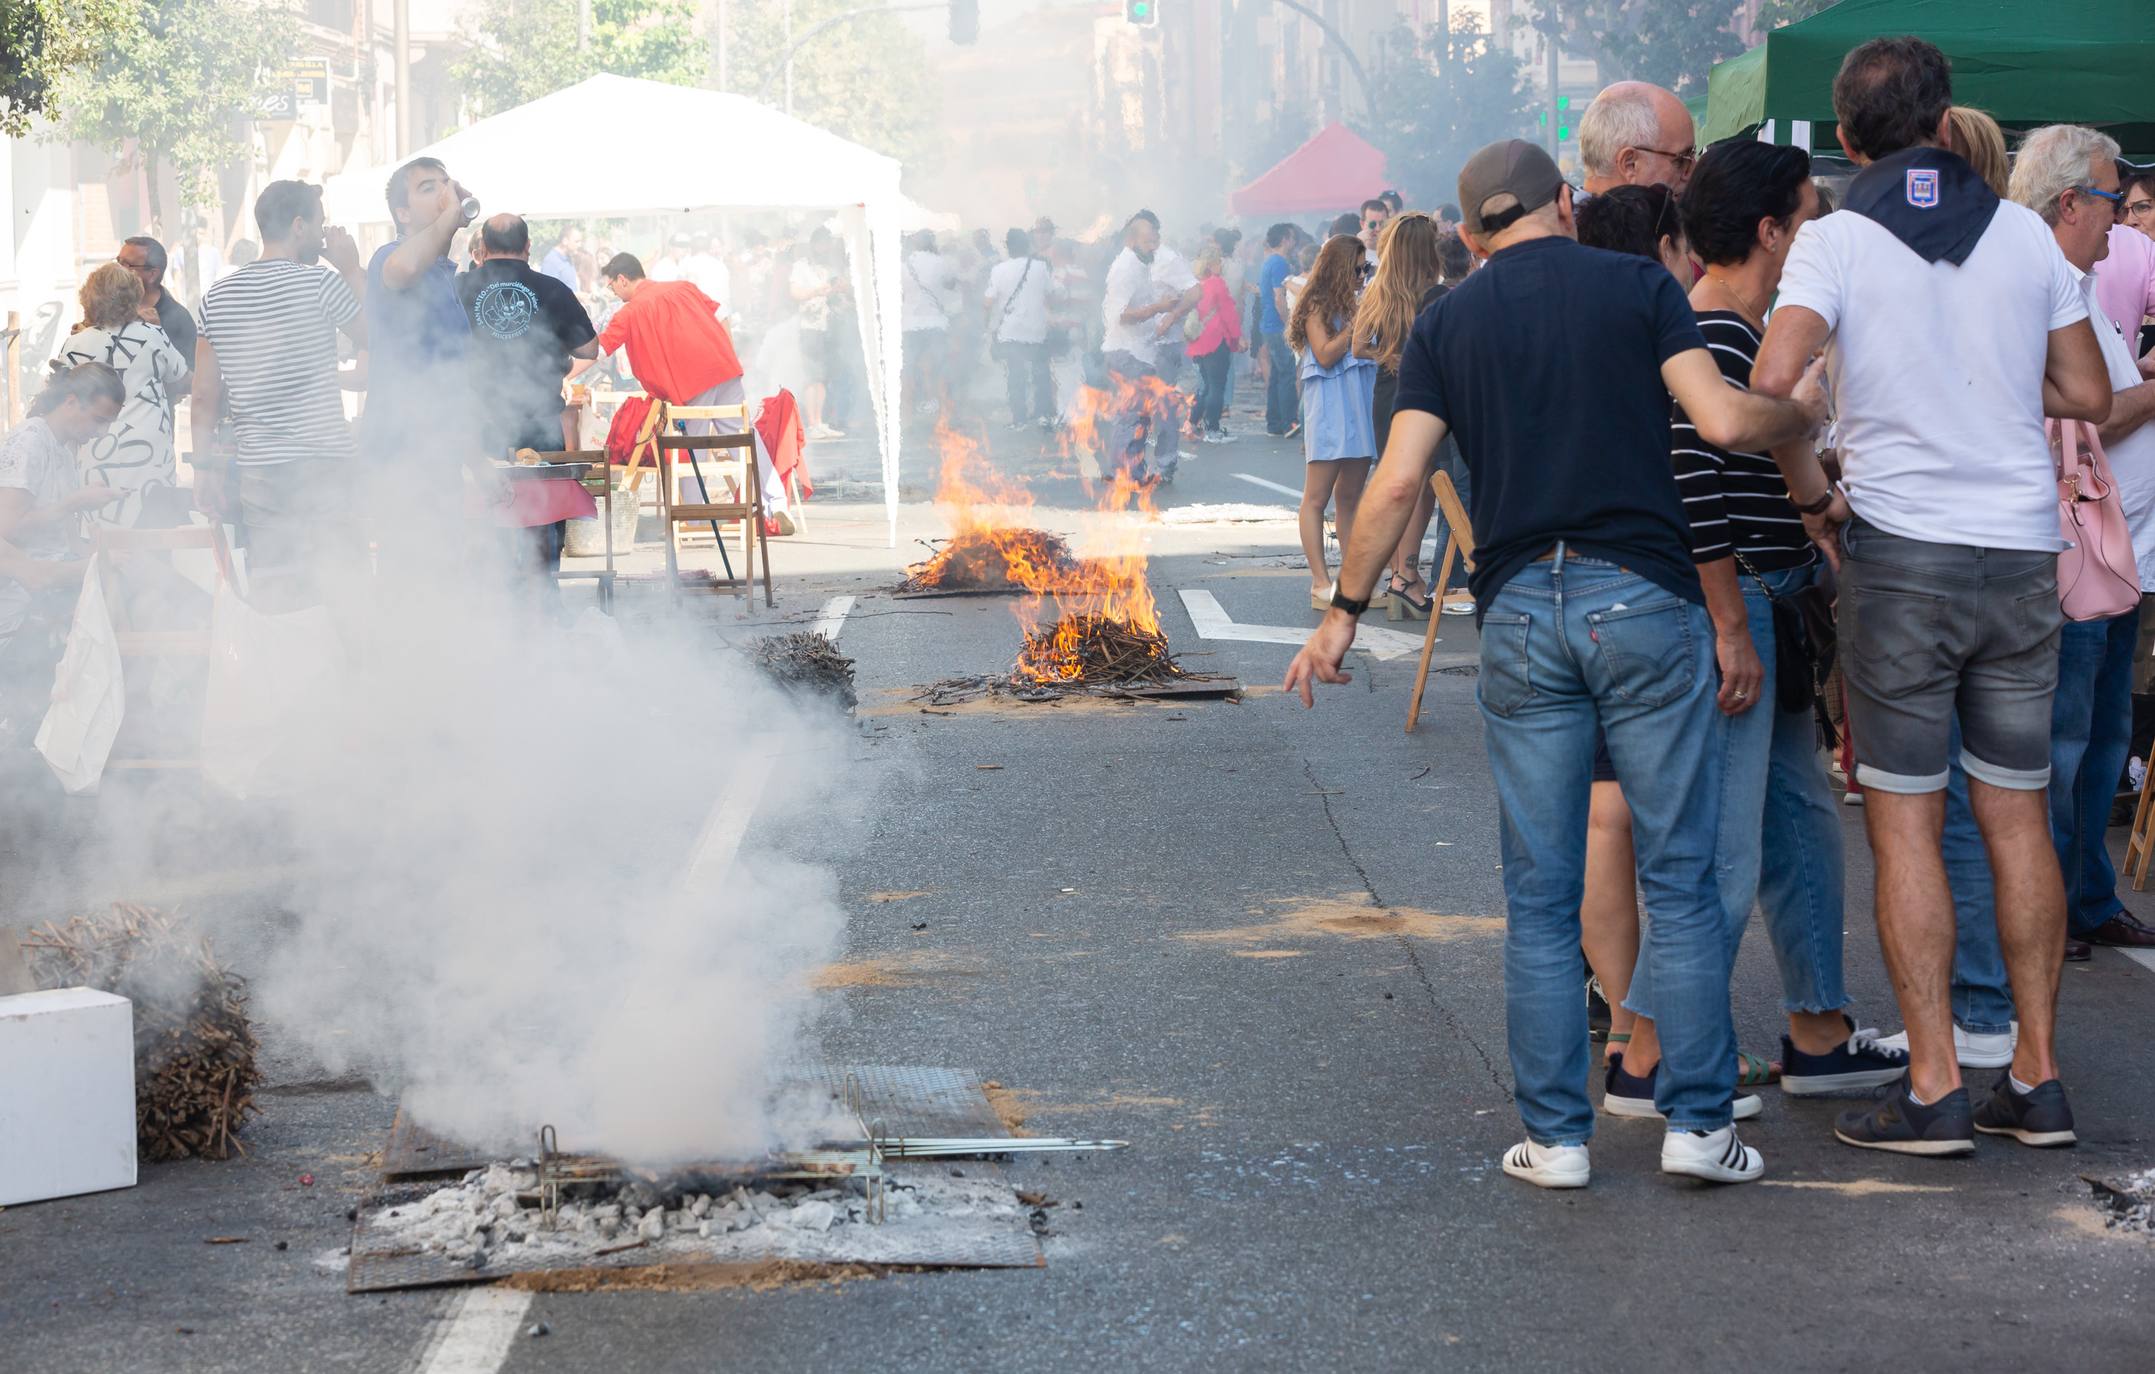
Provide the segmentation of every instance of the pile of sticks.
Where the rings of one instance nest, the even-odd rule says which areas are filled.
[[[118,902],[109,911],[42,926],[26,942],[34,975],[42,988],[86,986],[124,996],[133,1003],[138,1150],[145,1160],[226,1159],[245,1150],[237,1138],[244,1121],[260,1112],[253,1096],[260,1082],[257,1042],[247,1013],[246,981],[218,964],[206,939],[194,935],[183,920],[156,909]]]
[[[1036,589],[1060,585],[1078,573],[1080,566],[1063,537],[1034,528],[1011,528],[990,533],[979,529],[966,530],[945,543],[932,558],[907,568],[908,576],[898,589],[903,592],[946,591],[1023,590],[1028,576],[1013,564],[1022,564]]]
[[[832,699],[843,711],[851,711],[857,703],[853,660],[839,653],[830,638],[812,631],[805,631],[756,639],[752,648],[758,666],[776,683],[791,693]]]
[[[1163,631],[1139,629],[1128,622],[1088,613],[1071,616],[1027,631],[1013,676],[1014,681],[1082,684],[1089,687],[1161,686],[1191,676],[1176,663]]]

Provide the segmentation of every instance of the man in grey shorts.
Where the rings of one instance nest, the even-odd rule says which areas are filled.
[[[1822,347],[1840,424],[1844,490],[1832,490],[1812,452],[1774,452],[1810,534],[1841,567],[1840,642],[1852,732],[1875,865],[1880,940],[1909,1032],[1910,1073],[1872,1107],[1842,1114],[1835,1135],[1847,1145],[1922,1155],[1967,1154],[1977,1129],[2035,1145],[2070,1145],[2076,1137],[2054,1055],[2055,1003],[2065,928],[2063,888],[2046,812],[2061,613],[2056,582],[2056,489],[2043,415],[2102,421],[2110,409],[2108,373],[2076,277],[2040,216],[1994,195],[1970,165],[1944,148],[1951,82],[1943,53],[1918,38],[1874,39],[1848,54],[1833,88],[1840,140],[1860,169],[1839,212],[1799,230],[1752,380],[1754,391],[1787,396]],[[1997,876],[1997,922],[2022,1027],[2014,1060],[1980,1107],[1972,1108],[1955,1053],[1948,1002],[1956,923],[1940,847],[1955,712],[1973,809]]]

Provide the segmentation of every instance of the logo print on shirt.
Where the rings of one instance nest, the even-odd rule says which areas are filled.
[[[1935,208],[1939,202],[1939,173],[1933,169],[1909,169],[1906,174],[1906,199],[1911,206],[1921,209]]]
[[[497,339],[509,339],[521,336],[529,330],[539,308],[536,293],[519,281],[503,281],[490,285],[480,292],[474,303],[473,314],[478,323]]]

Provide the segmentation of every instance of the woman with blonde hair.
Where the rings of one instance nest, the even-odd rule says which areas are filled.
[[[126,397],[116,422],[89,443],[78,457],[86,480],[120,492],[119,500],[98,512],[98,519],[120,526],[169,526],[185,519],[184,504],[177,497],[172,395],[174,387],[189,375],[190,367],[145,304],[141,281],[125,266],[114,262],[101,265],[91,273],[79,292],[85,323],[64,344],[57,364],[66,369],[93,362],[109,367],[121,380]]]
[[[1312,606],[1328,610],[1333,589],[1324,550],[1324,512],[1336,500],[1336,526],[1343,551],[1349,543],[1354,516],[1376,448],[1373,423],[1374,362],[1351,352],[1352,328],[1367,250],[1356,236],[1340,233],[1324,243],[1287,324],[1286,343],[1298,353],[1306,466],[1299,516],[1300,535],[1312,582]]]
[[[1993,192],[2002,198],[2007,197],[2010,169],[2003,131],[1994,118],[1980,109],[1955,105],[1948,108],[1949,149],[1971,164]]]
[[[1409,212],[1390,221],[1381,233],[1377,270],[1362,295],[1352,327],[1355,355],[1377,363],[1373,392],[1373,424],[1376,453],[1380,458],[1388,441],[1401,356],[1417,315],[1440,292],[1443,270],[1440,252],[1441,231],[1427,213]],[[1389,590],[1413,616],[1427,618],[1432,602],[1418,568],[1420,544],[1434,499],[1427,485],[1443,450],[1439,447],[1422,475],[1422,496],[1394,557]]]
[[[1207,240],[1192,265],[1200,283],[1200,297],[1191,314],[1189,355],[1198,366],[1201,381],[1192,426],[1201,428],[1201,441],[1220,444],[1231,440],[1221,424],[1226,399],[1228,370],[1233,355],[1244,347],[1240,319],[1232,290],[1223,273],[1223,256],[1219,243]]]

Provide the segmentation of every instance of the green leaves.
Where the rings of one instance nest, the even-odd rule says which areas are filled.
[[[685,85],[700,85],[707,71],[709,43],[697,29],[697,8],[692,0],[592,0],[588,44],[578,49],[577,0],[483,0],[466,19],[466,33],[474,42],[472,54],[457,64],[455,74],[481,117],[498,114],[602,72]],[[425,142],[447,131],[429,131],[421,137]]]
[[[35,118],[55,118],[55,88],[69,71],[92,62],[111,34],[127,22],[131,8],[126,0],[0,0],[0,132],[12,137],[25,136]]]
[[[1493,44],[1470,11],[1454,23],[1448,60],[1440,62],[1444,45],[1433,27],[1419,38],[1403,24],[1387,36],[1388,60],[1379,65],[1374,79],[1377,116],[1363,133],[1386,154],[1388,174],[1415,206],[1428,207],[1455,199],[1458,168],[1481,146],[1503,138],[1532,136],[1538,102],[1519,62],[1508,50]]]

